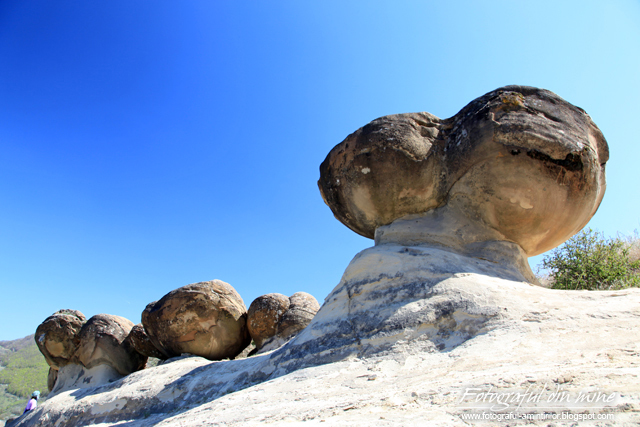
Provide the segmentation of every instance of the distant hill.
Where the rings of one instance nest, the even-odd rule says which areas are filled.
[[[0,346],[5,350],[16,352],[25,348],[32,346],[36,346],[34,339],[34,334],[22,338],[10,341],[0,341]]]
[[[0,341],[0,420],[21,414],[28,399],[34,390],[40,390],[42,401],[48,394],[47,385],[48,365],[34,342],[34,334],[23,338],[11,341]]]

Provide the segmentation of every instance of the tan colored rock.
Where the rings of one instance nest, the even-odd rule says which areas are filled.
[[[255,344],[258,349],[262,347],[264,341],[276,335],[278,331],[278,326],[283,316],[290,306],[290,299],[284,295],[277,293],[270,293],[256,298],[251,304],[248,311],[248,331]]]
[[[204,357],[211,360],[218,360],[235,357],[249,344],[250,338],[247,327],[247,310],[241,297],[229,284],[219,280],[214,280],[187,285],[170,292],[160,300],[149,304],[142,314],[142,323],[150,339],[158,350],[167,358],[178,356],[185,352]]]
[[[399,219],[426,213],[449,205],[448,214],[464,216],[460,231],[471,223],[482,224],[485,229],[475,241],[497,240],[517,242],[528,256],[537,255],[558,245],[580,230],[594,214],[602,199],[605,188],[605,166],[609,153],[605,138],[587,114],[550,91],[524,86],[508,86],[493,91],[473,101],[452,118],[442,120],[428,113],[400,114],[379,118],[349,136],[332,150],[320,167],[319,187],[325,201],[339,220],[361,235],[373,238],[377,229]]]
[[[119,316],[104,314],[99,314],[92,317],[85,323],[80,332],[80,343],[77,353],[78,359],[86,369],[91,369],[99,365],[108,365],[121,375],[127,375],[144,367],[148,358],[135,351],[126,339],[134,325],[131,321]]]
[[[320,307],[316,299],[310,294],[303,292],[299,292],[289,297],[276,293],[263,295],[252,302],[248,312],[249,331],[256,346],[256,352],[270,351],[280,346],[307,326],[316,314]]]
[[[79,344],[79,333],[86,320],[85,316],[79,311],[65,309],[57,312],[47,318],[36,330],[35,339],[37,346],[47,362],[53,368],[57,369],[75,360],[74,356]]]
[[[278,335],[285,339],[296,334],[307,326],[314,317],[320,308],[319,304],[313,296],[305,292],[298,292],[289,297],[290,303],[289,309],[285,313],[279,323],[278,328]]]
[[[127,339],[127,340],[133,348],[135,350],[142,355],[148,357],[152,357],[160,359],[166,359],[164,355],[156,348],[149,338],[142,324],[135,324],[131,330]]]

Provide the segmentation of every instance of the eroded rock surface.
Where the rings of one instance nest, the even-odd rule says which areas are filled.
[[[219,280],[195,283],[171,291],[160,300],[149,304],[142,314],[142,324],[154,346],[163,353],[164,358],[176,357],[184,353],[188,353],[204,357],[211,360],[217,360],[236,357],[250,342],[247,326],[247,310],[241,297],[229,284]]]
[[[50,366],[47,381],[48,389],[54,394],[68,389],[97,386],[129,374],[145,366],[147,358],[134,350],[127,338],[133,326],[132,322],[122,317],[104,314],[95,315],[87,321],[80,311],[64,309],[57,312],[50,316],[37,328],[35,339],[38,346]]]
[[[76,310],[63,309],[58,311],[43,321],[36,330],[35,339],[37,346],[47,362],[52,368],[57,369],[75,361],[75,354],[79,344],[79,333],[86,320],[85,316],[80,312]]]

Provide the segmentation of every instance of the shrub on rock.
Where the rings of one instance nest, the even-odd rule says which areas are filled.
[[[631,258],[629,253],[632,245],[621,238],[605,239],[603,235],[589,228],[576,235],[544,257],[542,266],[550,271],[550,278],[553,289],[584,290],[613,290],[640,286],[640,260]]]

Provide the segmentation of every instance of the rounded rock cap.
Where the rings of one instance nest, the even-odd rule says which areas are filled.
[[[80,311],[67,309],[63,309],[58,311],[43,321],[37,328],[34,338],[39,349],[50,367],[57,369],[75,361],[75,353],[79,344],[79,334],[82,327],[86,320],[85,316]]]
[[[85,323],[80,332],[80,344],[77,352],[78,358],[82,365],[89,369],[93,368],[99,365],[107,365],[111,367],[121,375],[127,375],[141,369],[145,366],[147,358],[135,351],[126,340],[134,324],[128,319],[118,316],[106,314],[99,314],[92,317]]]
[[[449,204],[473,221],[495,230],[500,239],[518,243],[529,257],[544,252],[560,244],[586,225],[599,206],[605,191],[605,165],[609,156],[607,141],[598,128],[584,111],[549,91],[525,86],[507,86],[492,91],[473,101],[451,118],[443,120],[427,113],[400,114],[379,118],[358,130],[332,149],[320,167],[319,187],[323,198],[338,220],[365,237],[373,238],[377,228],[411,215],[421,215]]]

